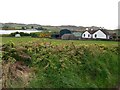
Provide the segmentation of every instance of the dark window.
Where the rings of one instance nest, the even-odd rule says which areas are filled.
[[[88,36],[89,37],[90,37],[89,33]]]
[[[85,38],[85,33],[84,36]]]
[[[97,34],[95,34],[95,39],[97,36]]]

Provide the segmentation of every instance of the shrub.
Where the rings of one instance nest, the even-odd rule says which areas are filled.
[[[39,36],[39,37],[44,38],[50,38],[51,37],[51,33],[47,32],[41,32]]]
[[[38,37],[38,34],[36,33],[30,33],[30,36],[33,37]]]

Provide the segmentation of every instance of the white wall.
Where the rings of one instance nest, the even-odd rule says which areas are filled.
[[[102,39],[107,39],[106,34],[105,34],[100,30],[99,30],[93,34],[93,39],[99,38]],[[98,37],[95,37],[95,33],[97,36]]]
[[[82,38],[87,38],[91,38],[91,34],[87,31],[86,31],[82,34]],[[85,33],[85,37],[84,35]],[[89,37],[88,36],[89,34]]]

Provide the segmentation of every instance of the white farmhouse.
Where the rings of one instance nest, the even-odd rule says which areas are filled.
[[[96,30],[88,30],[84,32],[83,31],[82,38],[87,39],[109,39],[110,37],[109,33],[104,29],[100,29]]]
[[[109,39],[109,34],[106,30],[102,30],[100,29],[98,30],[92,34],[92,38],[95,39]]]
[[[90,32],[89,31],[85,31],[82,35],[82,38],[91,38],[92,36]]]

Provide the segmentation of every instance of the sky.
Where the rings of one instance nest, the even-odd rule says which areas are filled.
[[[56,26],[61,25],[67,25],[86,26],[93,26],[104,27],[108,29],[114,29],[118,28],[118,4],[119,0],[0,0],[0,22],[3,23],[11,22],[18,23],[33,24],[48,25],[52,25]]]

